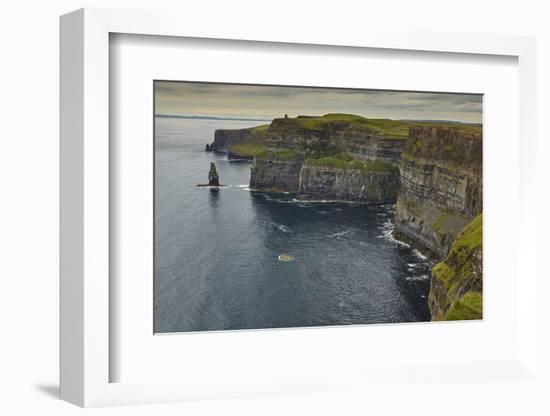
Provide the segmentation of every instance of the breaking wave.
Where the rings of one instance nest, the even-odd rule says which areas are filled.
[[[429,274],[425,274],[423,275],[413,276],[409,276],[405,278],[405,280],[410,281],[424,281],[430,279],[430,275]]]
[[[413,252],[414,255],[423,260],[427,260],[428,258],[428,257],[422,254],[418,249],[414,249]]]
[[[410,248],[410,245],[406,243],[395,238],[394,239],[393,233],[394,229],[394,225],[393,220],[389,219],[384,222],[380,228],[383,234],[378,237],[379,238],[383,238],[392,243],[405,247]]]

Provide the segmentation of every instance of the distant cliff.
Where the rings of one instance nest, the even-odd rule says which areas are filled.
[[[410,128],[410,136],[400,162],[400,188],[396,206],[395,231],[397,237],[428,250],[438,258],[445,257],[457,235],[473,218],[482,211],[482,142],[480,128],[416,126]]]
[[[399,180],[398,164],[408,136],[408,127],[396,121],[383,119],[372,120],[350,114],[329,114],[321,117],[300,116],[296,118],[286,118],[274,119],[270,125],[238,130],[217,130],[210,149],[228,154],[230,158],[254,159],[251,171],[250,187],[255,190],[297,193],[298,199],[316,199],[376,203],[396,202]]]
[[[214,140],[208,147],[213,151],[227,154],[237,145],[245,143],[246,144],[263,145],[264,135],[266,128],[266,126],[260,126],[256,127],[239,129],[219,129],[215,131]]]
[[[408,133],[408,128],[393,120],[381,119],[367,119],[359,116],[347,114],[328,114],[321,117],[300,116],[296,118],[284,118],[274,119],[268,130],[269,134],[267,144],[269,150],[278,151],[282,149],[294,151],[303,155],[305,159],[317,159],[323,157],[342,156],[360,161],[379,160],[395,164],[399,162],[401,152],[404,150]]]

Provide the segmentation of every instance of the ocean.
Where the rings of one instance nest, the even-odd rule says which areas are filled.
[[[212,143],[215,129],[234,129],[255,126],[257,122],[155,118],[155,176],[154,333],[274,328],[429,321],[428,299],[431,263],[417,251],[392,238],[394,205],[370,206],[344,203],[298,202],[293,195],[254,192],[249,189],[250,162],[229,162],[224,155],[204,151],[205,143]],[[211,161],[215,161],[223,188],[218,191],[195,185],[206,182]]]

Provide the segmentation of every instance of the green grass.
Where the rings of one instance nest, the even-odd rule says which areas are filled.
[[[457,271],[448,264],[444,261],[443,261],[436,264],[432,269],[432,273],[437,280],[443,283],[448,291],[448,284],[454,277]]]
[[[438,315],[437,319],[453,320],[480,319],[482,315],[482,302],[481,298],[482,280],[479,262],[479,252],[482,248],[482,213],[473,219],[460,233],[453,244],[446,258],[432,267],[432,286],[442,286],[446,293],[445,297],[448,310],[443,317]],[[468,290],[466,294],[462,295],[464,290]]]
[[[266,125],[262,125],[251,128],[251,130],[257,133],[267,132],[270,126],[270,124],[264,124]]]
[[[442,282],[448,291],[452,290],[461,279],[467,278],[469,273],[468,258],[472,251],[482,246],[482,213],[473,219],[460,233],[452,245],[448,255],[445,260],[436,264],[432,269],[432,273],[436,279]]]
[[[282,161],[287,161],[294,160],[300,157],[301,155],[300,153],[292,149],[282,149],[275,150],[271,149],[267,150],[267,149],[263,152],[258,153],[255,157],[259,159],[268,159]]]
[[[473,219],[471,223],[467,225],[459,235],[452,248],[451,251],[456,247],[465,247],[471,250],[478,247],[482,246],[482,230],[483,226],[482,219],[482,215],[480,214]]]
[[[365,162],[357,160],[348,155],[340,155],[327,157],[323,157],[316,159],[308,159],[303,163],[308,166],[330,167],[342,169],[353,169],[365,172],[398,172],[398,168],[385,162],[379,160],[371,161],[365,161]]]
[[[273,158],[277,160],[291,160],[296,159],[299,155],[299,153],[294,150],[290,149],[291,150],[281,150],[277,151],[272,154]]]
[[[482,304],[482,294],[478,292],[467,292],[464,296],[454,303],[444,317],[444,320],[467,320],[482,319],[482,313],[483,309]]]
[[[257,157],[267,154],[267,146],[263,143],[254,143],[246,142],[242,143],[236,144],[231,147],[231,151],[237,154],[242,156]]]
[[[465,132],[477,133],[481,133],[481,126],[472,124],[462,124],[458,125],[452,124],[421,122],[392,120],[390,119],[371,119],[356,115],[340,113],[332,113],[321,116],[299,116],[295,118],[276,119],[272,125],[272,130],[281,130],[304,129],[316,131],[320,131],[333,125],[340,124],[344,124],[351,128],[356,128],[367,129],[386,138],[397,139],[407,139],[409,135],[409,130],[410,126],[415,125],[434,127],[453,127]]]

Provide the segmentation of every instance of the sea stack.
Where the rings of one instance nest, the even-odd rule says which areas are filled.
[[[214,162],[211,162],[209,171],[208,176],[209,181],[208,186],[220,186],[219,181],[219,176],[217,172],[216,166]]]

